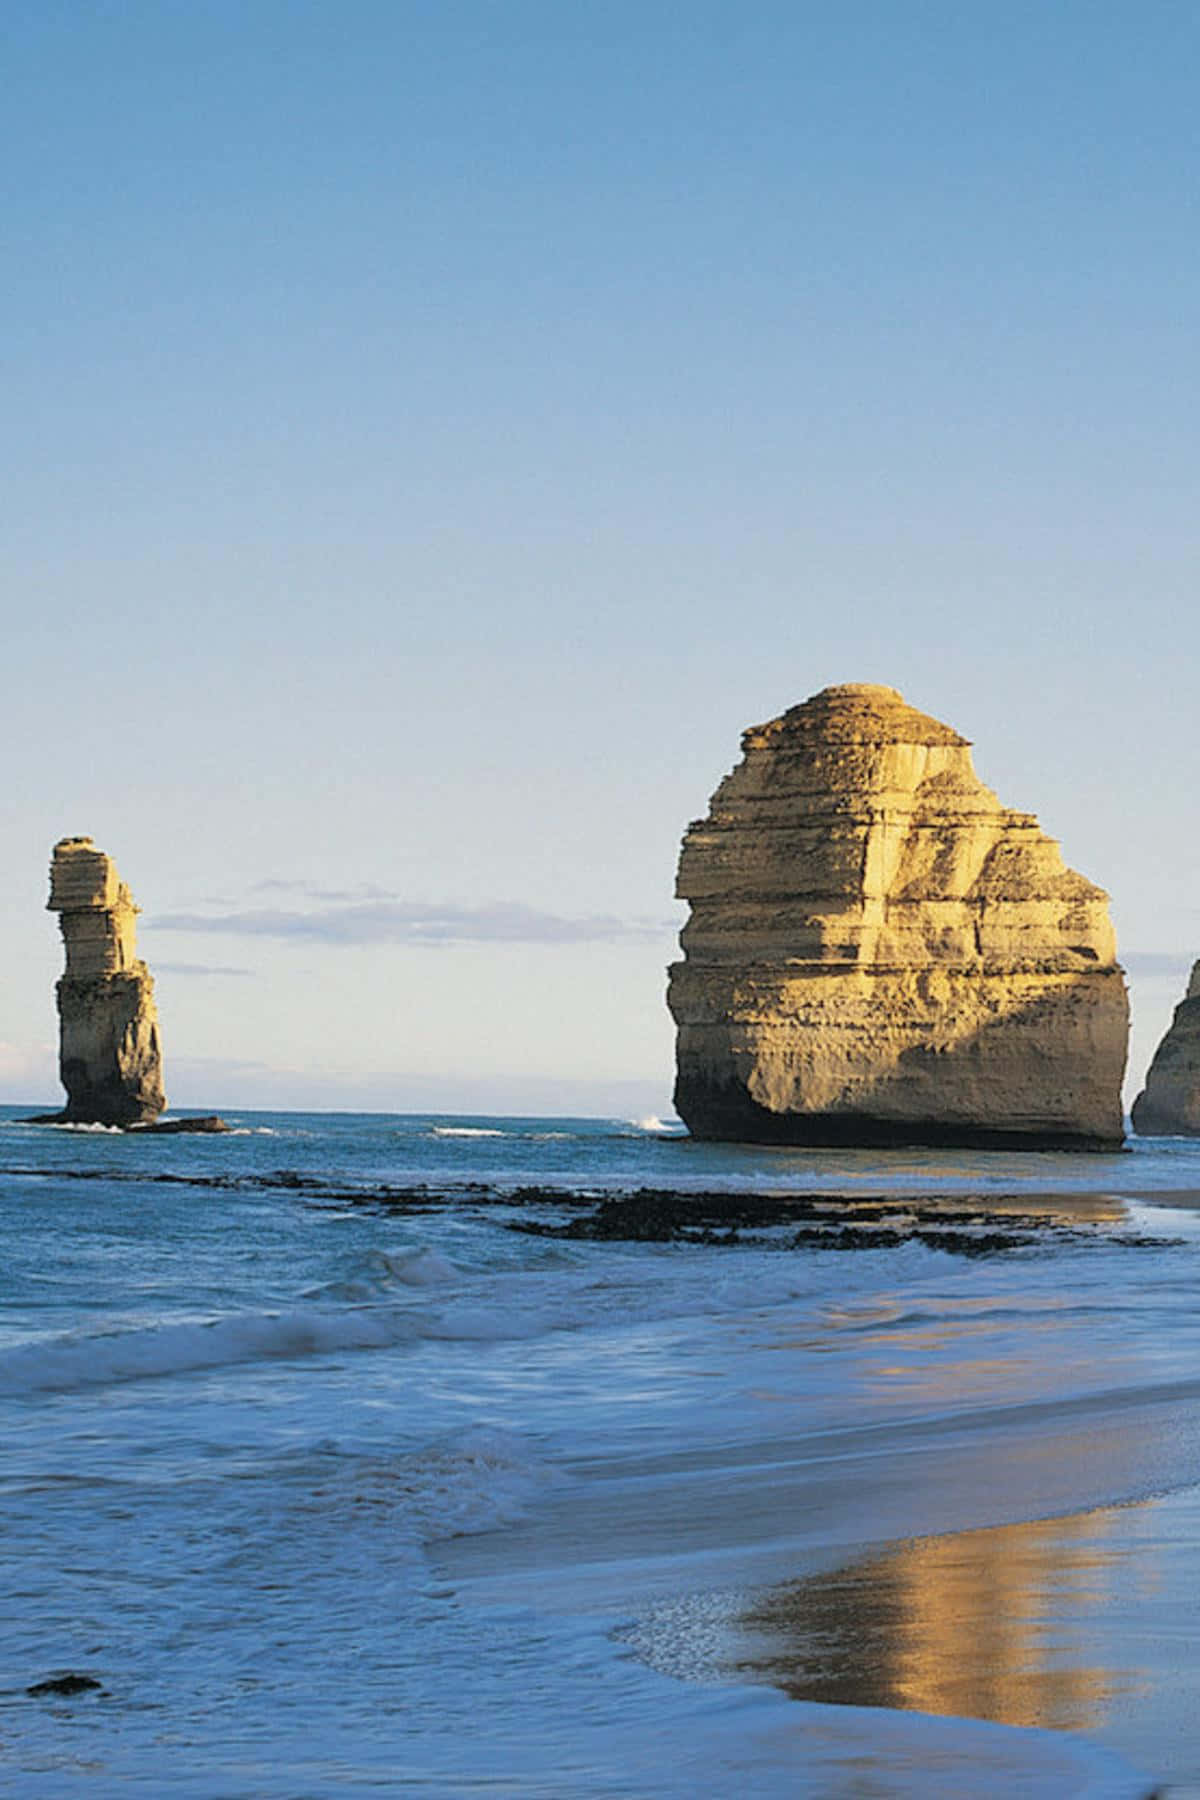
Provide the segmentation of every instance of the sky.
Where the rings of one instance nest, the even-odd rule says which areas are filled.
[[[80,832],[113,854],[143,909],[140,945],[157,978],[169,1097],[178,1105],[643,1115],[669,1110],[674,1037],[662,994],[683,910],[672,895],[680,836],[737,758],[740,732],[835,681],[884,681],[973,740],[977,770],[1006,804],[1037,813],[1073,865],[1109,890],[1134,1002],[1130,1098],[1200,951],[1197,374],[1200,12],[1187,0],[807,4],[802,0],[427,0],[13,0],[0,19],[4,220],[0,695],[6,736],[0,1100],[56,1103],[54,987],[62,950],[44,899],[50,846]]]

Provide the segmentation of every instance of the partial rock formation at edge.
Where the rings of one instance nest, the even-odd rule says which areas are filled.
[[[1132,1106],[1133,1129],[1140,1135],[1169,1135],[1200,1136],[1200,960],[1194,963],[1185,997],[1174,1010],[1172,1024],[1158,1045],[1146,1077],[1145,1087]]]
[[[911,707],[890,687],[850,683],[830,688],[742,736],[743,760],[716,789],[707,819],[691,824],[683,843],[676,892],[692,906],[680,939],[684,957],[671,967],[668,1003],[677,1026],[676,1109],[695,1137],[721,1140],[833,1145],[940,1144],[984,1147],[1101,1149],[1118,1146],[1124,1137],[1120,1093],[1127,1049],[1128,1002],[1104,892],[1067,867],[1032,815],[1005,809],[974,773],[967,739]]]
[[[67,966],[56,987],[60,1025],[60,1076],[67,1093],[66,1107],[55,1118],[62,1123],[94,1123],[127,1127],[152,1125],[165,1107],[158,1022],[151,975],[136,955],[136,906],[111,857],[96,849],[90,837],[63,838],[54,848],[48,909],[59,913]]]

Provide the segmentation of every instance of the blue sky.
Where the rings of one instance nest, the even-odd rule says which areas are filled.
[[[975,740],[977,769],[1007,804],[1036,811],[1075,865],[1110,889],[1136,1001],[1132,1073],[1139,1076],[1200,945],[1196,683],[1197,68],[1200,17],[1190,5],[275,4],[162,3],[6,9],[3,544],[7,1006],[0,1028],[0,1095],[52,1099],[56,933],[42,907],[49,845],[82,830],[115,854],[144,907],[143,948],[158,973],[170,1095],[178,1102],[661,1111],[669,1095],[673,1041],[661,994],[679,911],[671,896],[679,835],[736,757],[739,732],[835,680],[881,679]],[[270,934],[272,911],[325,919]]]

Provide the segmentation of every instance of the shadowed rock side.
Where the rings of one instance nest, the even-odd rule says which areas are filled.
[[[1121,1088],[1128,1034],[1128,1001],[1103,891],[1067,867],[1032,815],[1005,809],[973,772],[969,742],[886,687],[851,684],[830,688],[742,737],[743,760],[715,791],[707,819],[692,824],[684,839],[676,891],[692,905],[667,998],[678,1029],[675,1108],[696,1137],[791,1144],[1107,1148],[1122,1142]]]
[[[1177,1135],[1200,1136],[1200,961],[1193,965],[1186,996],[1175,1010],[1172,1024],[1158,1046],[1147,1075],[1145,1089],[1137,1096],[1132,1109],[1132,1124],[1139,1135]]]
[[[136,907],[111,858],[95,848],[90,838],[67,838],[54,847],[48,908],[59,913],[67,964],[57,988],[60,1029],[60,1073],[68,1101],[58,1118],[65,1122],[127,1126],[151,1124],[165,1108],[158,1023],[151,975],[136,955]]]

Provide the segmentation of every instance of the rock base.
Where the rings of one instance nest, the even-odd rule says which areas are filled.
[[[130,1135],[182,1134],[187,1133],[227,1133],[233,1129],[218,1115],[199,1116],[151,1123],[123,1123],[109,1127]],[[57,1113],[32,1116],[19,1122],[26,1124],[64,1125],[95,1122],[91,1120],[80,1121],[65,1110]]]
[[[681,1105],[677,1094],[676,1111],[686,1119],[690,1135],[697,1140],[803,1148],[933,1148],[1052,1152],[1113,1153],[1123,1150],[1124,1134],[1104,1136],[1044,1127],[973,1125],[934,1117],[899,1119],[863,1113],[778,1113],[757,1105],[744,1091],[732,1090],[724,1095],[689,1093]]]

